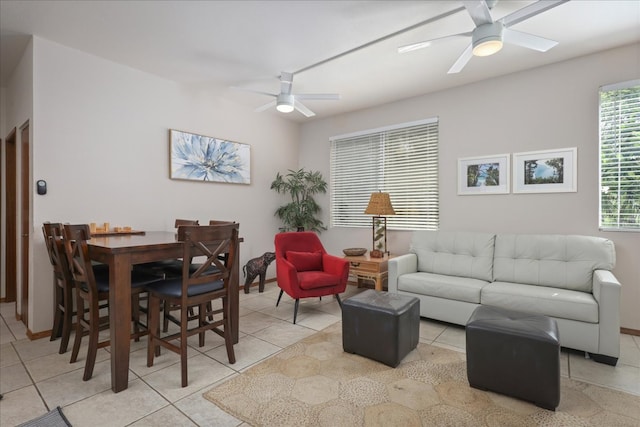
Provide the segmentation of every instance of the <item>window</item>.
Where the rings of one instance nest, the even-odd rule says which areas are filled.
[[[439,223],[438,174],[438,118],[333,137],[329,139],[331,146],[330,193],[331,227],[371,227],[371,216],[364,213],[372,192],[381,191],[389,193],[396,215],[387,218],[388,228],[402,230],[437,230]]]
[[[600,88],[600,228],[607,230],[631,230],[640,231],[640,79],[615,85]]]

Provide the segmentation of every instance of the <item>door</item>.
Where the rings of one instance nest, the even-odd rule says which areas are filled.
[[[20,188],[21,200],[20,224],[21,232],[21,255],[20,259],[21,277],[21,319],[25,326],[29,327],[28,316],[29,288],[29,257],[30,235],[30,201],[31,197],[30,158],[29,123],[28,120],[21,129],[21,190]]]
[[[16,218],[17,212],[17,158],[16,135],[15,127],[9,134],[6,139],[6,228],[5,279],[6,288],[5,291],[5,302],[16,302],[17,278],[17,222]]]

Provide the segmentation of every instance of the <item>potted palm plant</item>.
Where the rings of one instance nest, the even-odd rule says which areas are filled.
[[[282,231],[313,231],[320,232],[327,229],[316,216],[320,213],[321,209],[313,197],[315,194],[326,193],[327,189],[327,184],[319,171],[307,171],[303,168],[296,171],[290,170],[285,176],[278,172],[275,179],[271,184],[271,188],[280,194],[288,194],[290,197],[290,202],[278,208],[274,214],[281,219],[284,225],[279,229]]]

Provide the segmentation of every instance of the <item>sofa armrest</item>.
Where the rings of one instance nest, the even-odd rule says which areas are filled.
[[[388,263],[388,292],[397,293],[397,282],[400,275],[404,274],[417,272],[417,255],[412,253],[406,254],[390,259]]]
[[[613,273],[607,270],[595,270],[593,276],[593,295],[598,304],[600,332],[599,333],[599,353],[616,358],[619,356],[620,330],[620,301],[621,285]]]

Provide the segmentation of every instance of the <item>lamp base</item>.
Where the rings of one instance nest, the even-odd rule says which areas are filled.
[[[370,257],[373,258],[383,258],[385,253],[379,250],[371,250],[370,253]]]

